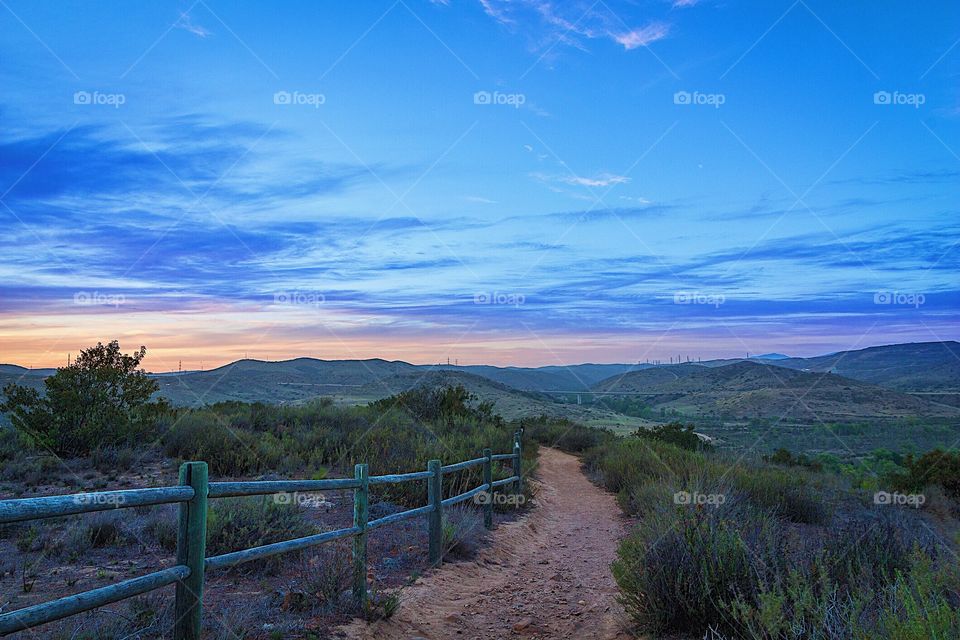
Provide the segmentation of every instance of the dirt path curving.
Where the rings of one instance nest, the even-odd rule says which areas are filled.
[[[368,624],[357,621],[343,629],[349,639],[397,640],[462,638],[466,639],[557,638],[611,640],[631,637],[623,631],[623,612],[615,600],[616,587],[608,567],[615,556],[616,543],[625,533],[626,523],[612,496],[592,484],[581,472],[578,458],[541,446],[539,477],[534,509],[523,519],[500,525],[476,561],[445,565],[404,590],[399,611],[389,620]]]

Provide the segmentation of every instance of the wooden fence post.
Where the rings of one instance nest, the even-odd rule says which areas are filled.
[[[202,621],[202,596],[204,581],[208,480],[208,468],[206,462],[186,462],[181,465],[179,472],[179,481],[181,485],[187,485],[194,489],[194,496],[190,501],[180,503],[176,558],[177,564],[187,566],[190,570],[189,576],[176,583],[174,636],[175,640],[200,640]]]
[[[430,460],[428,464],[428,471],[432,474],[428,481],[428,500],[434,509],[428,514],[429,542],[429,561],[432,566],[440,566],[442,562],[443,545],[442,534],[442,466],[440,460]]]
[[[486,529],[493,529],[493,498],[492,475],[492,453],[491,449],[487,448],[483,450],[483,455],[486,459],[483,466],[483,482],[486,486],[486,500],[484,503],[484,525]]]
[[[353,525],[361,531],[353,536],[353,597],[361,611],[365,611],[367,607],[368,594],[367,589],[367,526],[369,514],[369,480],[367,464],[355,464],[355,479],[360,482],[360,486],[354,490],[354,516]]]
[[[517,431],[514,435],[513,456],[513,475],[517,477],[514,486],[514,490],[515,494],[520,495],[522,492],[522,468],[521,464],[522,458],[522,431]]]

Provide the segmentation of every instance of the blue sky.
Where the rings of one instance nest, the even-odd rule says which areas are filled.
[[[660,359],[679,353],[707,358],[777,350],[800,356],[894,342],[958,339],[960,241],[960,4],[794,2],[465,0],[344,3],[288,2],[276,7],[208,0],[173,3],[34,3],[3,0],[0,4],[0,122],[0,361],[52,365],[95,341],[117,338],[126,346],[147,345],[154,370],[218,364],[243,356],[275,359],[299,356],[532,364]]]

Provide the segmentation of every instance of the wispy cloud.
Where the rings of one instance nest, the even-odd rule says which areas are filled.
[[[464,197],[464,199],[471,202],[482,204],[495,204],[499,203],[495,200],[480,196],[469,195]]]
[[[182,12],[177,20],[173,25],[176,28],[182,29],[200,38],[205,38],[213,34],[212,32],[195,22],[192,16],[187,12]]]
[[[597,188],[608,187],[619,184],[624,184],[630,182],[630,178],[626,176],[608,173],[602,173],[591,176],[569,175],[551,175],[540,173],[535,173],[531,175],[538,180],[549,183],[559,183],[574,186],[579,186],[591,188]]]
[[[891,174],[876,176],[863,176],[833,180],[830,184],[859,184],[863,185],[886,184],[919,184],[942,183],[955,183],[960,177],[960,171],[949,169],[924,169],[908,171],[896,174]]]
[[[647,46],[653,42],[660,40],[668,36],[669,30],[669,26],[664,23],[654,23],[642,28],[615,35],[614,39],[628,50],[643,46]]]
[[[486,14],[504,26],[532,34],[538,49],[549,49],[559,43],[584,49],[583,40],[609,40],[617,43],[629,50],[645,46],[667,37],[670,31],[669,23],[649,19],[641,26],[632,26],[605,2],[552,2],[548,0],[479,0]]]

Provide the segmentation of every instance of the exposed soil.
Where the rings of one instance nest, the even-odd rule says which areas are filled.
[[[348,638],[386,640],[438,640],[455,637],[492,639],[507,638],[547,638],[608,639],[630,638],[624,630],[624,614],[615,600],[616,586],[610,571],[618,540],[625,534],[626,522],[612,496],[594,485],[582,474],[578,458],[553,449],[541,448],[534,509],[523,519],[499,525],[493,533],[491,544],[485,546],[475,561],[447,564],[403,590],[400,608],[391,619],[368,624],[357,620],[342,629]]]

